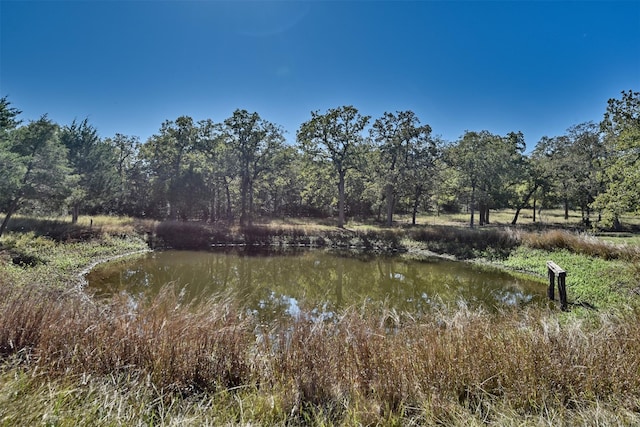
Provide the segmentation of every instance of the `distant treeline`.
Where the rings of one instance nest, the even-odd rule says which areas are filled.
[[[426,211],[469,211],[470,225],[490,223],[490,209],[511,208],[515,210],[514,224],[521,209],[556,207],[581,210],[585,224],[594,223],[607,227],[619,225],[620,214],[640,209],[640,92],[629,90],[608,101],[601,123],[587,122],[570,127],[563,136],[544,137],[527,153],[523,133],[516,131],[501,136],[485,131],[467,131],[458,141],[445,141],[433,135],[430,125],[422,123],[412,111],[399,111],[374,119],[349,105],[314,113],[296,131],[296,145],[285,144],[282,128],[249,111],[237,110],[221,123],[184,116],[163,122],[158,132],[142,143],[138,137],[119,134],[103,139],[87,119],[61,126],[45,116],[25,124],[19,119],[21,112],[5,98],[0,99],[0,211],[5,213],[0,236],[15,211],[46,214],[70,212],[75,222],[80,214],[115,214],[149,218],[216,221],[238,221],[246,227],[258,216],[287,216],[338,217],[338,226],[343,226],[347,217],[374,217],[391,225],[395,213],[416,214]]]

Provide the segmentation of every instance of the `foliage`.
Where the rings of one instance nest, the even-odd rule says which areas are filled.
[[[0,173],[0,178],[4,178],[0,186],[0,207],[7,213],[0,227],[0,236],[2,235],[12,215],[27,203],[33,204],[51,210],[58,208],[69,193],[68,184],[70,176],[67,164],[66,148],[60,143],[58,136],[59,131],[58,126],[43,115],[39,120],[11,131],[8,136],[4,137],[0,140],[0,163],[8,165]]]
[[[314,161],[323,162],[330,162],[338,179],[338,226],[343,228],[345,221],[345,178],[348,171],[357,167],[363,158],[364,140],[362,132],[369,121],[370,116],[362,116],[354,106],[345,106],[331,109],[322,115],[317,111],[311,113],[311,119],[301,125],[297,133],[297,139],[302,150],[308,154]]]
[[[21,111],[16,108],[11,106],[11,102],[10,102],[5,95],[4,97],[0,98],[0,133],[16,128],[22,121],[16,118],[21,114]]]
[[[600,127],[604,135],[607,154],[604,171],[602,177],[606,184],[606,191],[600,194],[595,201],[595,206],[605,212],[603,225],[619,227],[619,218],[623,213],[631,211],[640,211],[640,159],[640,92],[629,91],[623,91],[620,99],[609,99],[605,115]]]
[[[432,173],[436,147],[430,136],[432,128],[428,125],[420,126],[420,121],[412,111],[401,111],[396,114],[385,112],[383,116],[374,122],[371,133],[373,138],[378,144],[380,161],[378,170],[379,178],[383,184],[386,201],[386,225],[391,227],[393,220],[393,215],[399,198],[406,192],[415,197],[414,205],[419,203],[419,198],[422,194],[422,189],[425,185],[425,176]]]
[[[525,146],[523,134],[511,132],[505,138],[486,131],[477,132],[467,131],[455,146],[450,147],[448,154],[448,161],[461,175],[464,194],[468,201],[470,212],[470,227],[474,228],[476,208],[480,212],[480,226],[489,222],[488,214],[491,207],[500,207],[508,197],[518,179],[523,163],[523,153]]]
[[[563,206],[567,222],[570,210],[579,209],[583,230],[592,226],[620,228],[624,214],[638,210],[638,130],[639,92],[627,91],[618,99],[611,99],[600,127],[590,121],[569,127],[563,135],[542,138],[530,153],[525,153],[524,135],[518,131],[499,136],[486,131],[467,131],[458,141],[445,141],[433,136],[430,125],[422,125],[413,111],[388,112],[373,120],[352,106],[337,107],[322,113],[315,110],[296,132],[297,145],[286,145],[283,128],[245,110],[236,110],[221,123],[208,119],[197,121],[187,115],[163,122],[158,132],[145,141],[123,134],[103,139],[87,119],[60,126],[46,118],[21,126],[19,112],[5,97],[0,100],[0,208],[9,220],[16,210],[52,215],[70,211],[74,222],[82,215],[121,214],[145,218],[230,224],[237,220],[244,227],[264,218],[298,217],[336,218],[342,228],[348,215],[353,221],[373,218],[390,226],[398,215],[411,214],[414,225],[420,212],[469,212],[471,226],[491,224],[490,216],[498,209],[515,208],[512,224],[517,224],[522,211],[531,207],[535,224],[540,210]],[[43,143],[32,154],[20,149],[39,129]],[[26,167],[39,163],[40,175]],[[43,160],[31,164],[29,158]],[[49,125],[50,137],[44,134]]]
[[[255,183],[270,171],[277,172],[288,162],[288,157],[283,145],[284,139],[282,130],[276,125],[263,119],[256,113],[249,113],[245,110],[236,110],[231,117],[225,120],[221,138],[231,149],[236,157],[240,182],[240,193],[241,203],[240,224],[245,227],[252,224],[254,208],[253,204]]]
[[[68,158],[71,169],[73,187],[68,202],[72,209],[72,222],[77,222],[81,207],[84,207],[83,211],[89,213],[96,213],[102,211],[104,205],[109,205],[111,199],[118,189],[118,179],[116,165],[116,153],[113,146],[107,142],[100,139],[96,128],[89,124],[87,118],[79,123],[74,120],[70,125],[62,128],[60,134],[61,143],[67,148]]]

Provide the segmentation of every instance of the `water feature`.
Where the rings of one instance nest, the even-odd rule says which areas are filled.
[[[545,295],[545,285],[535,281],[519,278],[500,270],[477,265],[440,259],[412,260],[403,257],[342,253],[319,250],[305,250],[279,253],[238,250],[228,250],[216,252],[175,251],[155,252],[98,266],[87,275],[88,289],[98,297],[124,293],[136,303],[156,295],[167,283],[175,285],[185,301],[209,296],[235,299],[251,310],[268,319],[284,315],[298,316],[302,311],[317,316],[331,316],[342,307],[383,304],[397,310],[418,314],[442,305],[454,305],[462,301],[472,307],[483,307],[491,311],[499,307],[543,303]]]

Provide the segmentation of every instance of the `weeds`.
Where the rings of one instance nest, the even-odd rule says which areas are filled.
[[[576,253],[608,260],[616,259],[631,260],[640,256],[640,252],[637,246],[622,244],[615,244],[600,240],[593,236],[572,233],[562,230],[553,230],[543,233],[523,233],[521,237],[522,243],[531,248],[552,251],[562,249],[566,249]]]
[[[413,229],[408,232],[409,237],[413,240],[426,243],[429,250],[439,253],[449,254],[461,259],[467,259],[482,256],[500,257],[506,255],[519,244],[518,236],[508,229],[489,228],[485,229],[475,229],[439,226],[432,226],[417,229]]]
[[[396,250],[401,249],[399,241],[402,234],[393,230],[359,229],[351,230],[332,227],[311,227],[307,225],[272,224],[256,225],[240,228],[241,227],[215,225],[196,222],[172,221],[167,221],[157,224],[155,229],[156,247],[179,249],[207,249],[213,246],[226,245],[327,247],[350,248],[377,250]]]
[[[495,315],[463,307],[430,312],[419,319],[392,310],[346,309],[330,320],[316,321],[304,316],[269,325],[228,301],[210,300],[186,305],[171,287],[166,289],[148,305],[137,305],[121,295],[104,304],[95,302],[71,287],[79,269],[93,260],[143,247],[143,241],[103,232],[99,240],[64,244],[36,235],[9,234],[3,237],[3,261],[0,279],[0,425],[236,425],[359,425],[443,424],[448,425],[530,425],[639,424],[640,393],[640,311],[632,306],[616,317],[608,311],[593,312],[590,317],[558,316],[543,309],[507,310]],[[311,231],[308,225],[282,224],[242,230],[237,228],[209,229],[201,241],[312,242],[395,246],[409,235],[435,250],[467,257],[490,252],[508,257],[503,263],[544,276],[545,261],[550,256],[569,271],[567,282],[571,294],[587,301],[598,300],[608,307],[624,304],[623,294],[612,291],[611,269],[627,267],[632,290],[640,287],[638,261],[630,248],[603,245],[579,235],[529,234],[493,229],[473,230],[442,227],[425,227],[396,230],[318,228]],[[170,224],[161,236],[202,236],[201,226]],[[36,264],[14,265],[9,254],[20,253],[39,258]]]
[[[184,405],[186,401],[198,401],[206,395],[228,399],[235,395],[263,402],[261,411],[284,415],[303,424],[308,416],[336,424],[349,417],[374,423],[394,419],[427,417],[430,422],[452,412],[487,420],[500,417],[495,408],[509,408],[519,414],[541,415],[545,410],[568,411],[575,407],[614,404],[633,412],[633,402],[640,400],[640,361],[640,313],[634,312],[624,321],[602,316],[596,328],[588,329],[577,320],[562,324],[538,310],[503,312],[498,316],[462,308],[452,312],[439,311],[418,320],[390,311],[371,313],[348,308],[335,321],[289,320],[266,329],[254,318],[227,301],[213,301],[185,307],[170,287],[147,306],[132,306],[127,299],[116,298],[104,307],[70,293],[53,292],[39,288],[28,289],[5,286],[0,289],[0,347],[5,362],[20,355],[22,369],[36,369],[48,378],[128,378],[130,393],[145,385],[163,398],[163,405]],[[257,411],[254,422],[268,414]],[[264,404],[269,395],[272,405]]]

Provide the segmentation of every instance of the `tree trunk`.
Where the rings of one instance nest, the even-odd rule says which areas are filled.
[[[412,225],[416,225],[416,219],[419,206],[420,198],[422,194],[422,190],[421,190],[420,186],[416,186],[414,194],[413,206],[412,215]]]
[[[565,198],[564,201],[564,219],[567,220],[569,219],[569,212],[568,214],[569,208],[568,199]]]
[[[272,215],[275,217],[280,216],[281,204],[280,198],[278,194],[278,190],[274,189],[272,193],[273,204],[272,211]],[[281,216],[284,216],[284,212],[283,215]]]
[[[253,195],[253,184],[251,181],[249,185],[248,196],[248,202],[247,223],[248,227],[253,225],[253,211],[254,213],[253,204],[254,200]]]
[[[243,227],[248,224],[248,218],[247,214],[248,202],[249,180],[248,176],[243,176],[241,180],[241,205],[240,226]]]
[[[215,188],[212,193],[211,208],[211,222],[217,222],[220,217],[221,209],[221,200],[219,188]]]
[[[11,217],[16,211],[20,203],[20,199],[16,198],[9,206],[6,213],[1,225],[0,226],[0,237],[2,236],[6,229],[8,225],[9,221]]]
[[[389,228],[392,224],[393,218],[393,214],[395,198],[393,192],[393,187],[391,184],[387,184],[385,189],[387,205],[387,211],[386,224]]]
[[[339,175],[339,181],[338,185],[339,197],[338,212],[339,217],[338,220],[338,228],[344,228],[345,220],[345,172],[340,170]]]
[[[227,220],[231,220],[232,218],[232,211],[231,196],[228,182],[227,181],[225,177],[224,181],[226,200],[226,205],[227,203],[226,210],[226,216]]]
[[[621,231],[622,229],[621,223],[617,214],[616,214],[613,219],[613,227],[615,231]],[[0,234],[1,236],[1,232]]]
[[[485,219],[484,215],[485,213],[484,204],[482,203],[478,203],[478,212],[479,220],[478,222],[480,226],[483,226],[485,223]]]
[[[485,224],[490,224],[490,209],[488,205],[486,205],[485,208]]]
[[[512,225],[516,225],[517,220],[520,212],[522,208],[524,208],[527,204],[529,200],[538,187],[538,185],[535,185],[525,196],[521,203],[517,207],[515,216],[511,223]],[[534,217],[533,222],[535,222],[535,197],[534,200]]]
[[[534,198],[533,205],[533,221],[535,224],[536,220],[536,208],[537,200],[538,199]]]
[[[470,205],[470,228],[474,228],[475,204],[475,185],[472,185],[472,189]]]
[[[79,206],[78,204],[74,204],[72,207],[72,224],[77,224],[79,215]]]
[[[519,205],[516,209],[516,211],[513,220],[511,221],[511,225],[516,225],[519,216],[520,210],[521,212],[521,208]]]

